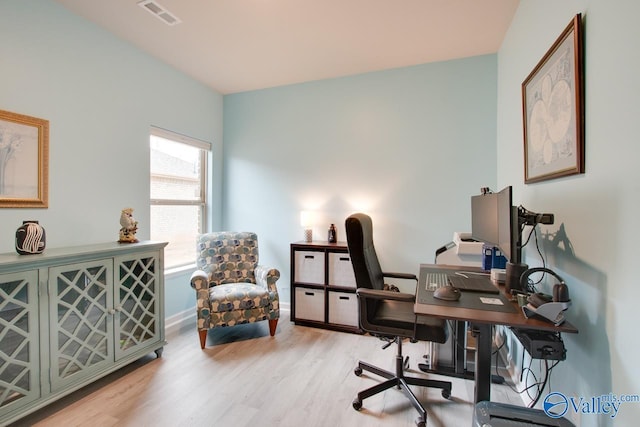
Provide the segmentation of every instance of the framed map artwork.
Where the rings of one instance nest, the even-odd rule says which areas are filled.
[[[581,15],[578,13],[522,84],[524,145],[524,175],[525,183],[532,183],[574,174],[584,173],[584,125],[583,121],[584,109],[582,93],[583,83]]]

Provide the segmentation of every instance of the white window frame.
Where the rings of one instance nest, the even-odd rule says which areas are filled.
[[[150,198],[150,206],[200,206],[201,210],[201,221],[200,228],[202,233],[206,232],[208,222],[207,218],[209,205],[208,194],[208,180],[210,164],[209,160],[212,149],[212,144],[208,142],[167,130],[159,127],[151,126],[150,131],[150,137],[154,136],[191,146],[201,150],[200,196],[198,200],[157,199],[155,198]],[[192,263],[186,264],[170,265],[165,267],[165,273],[171,273],[192,268],[195,264],[195,248],[194,251],[194,259]],[[149,180],[154,175],[150,172]],[[195,246],[195,236],[194,237],[194,248]]]

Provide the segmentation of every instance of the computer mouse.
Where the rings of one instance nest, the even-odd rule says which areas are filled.
[[[458,289],[450,285],[446,285],[448,286],[444,286],[437,288],[434,292],[433,297],[437,299],[448,301],[457,301],[461,298],[461,293]]]

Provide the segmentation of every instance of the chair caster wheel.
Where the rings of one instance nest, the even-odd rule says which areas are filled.
[[[361,375],[363,371],[360,367],[356,367],[354,370],[354,374],[357,376],[361,376]]]
[[[416,420],[416,426],[419,427],[426,427],[426,421],[421,418]]]
[[[362,401],[360,399],[356,398],[352,403],[354,409],[356,410],[360,410],[362,407]]]
[[[448,389],[443,389],[441,393],[442,397],[446,399],[449,399],[451,396],[451,391]]]

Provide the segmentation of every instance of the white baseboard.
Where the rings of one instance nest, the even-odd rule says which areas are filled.
[[[180,330],[185,327],[191,327],[195,329],[196,319],[196,310],[195,306],[171,316],[165,318],[165,336],[174,336],[180,333]]]

